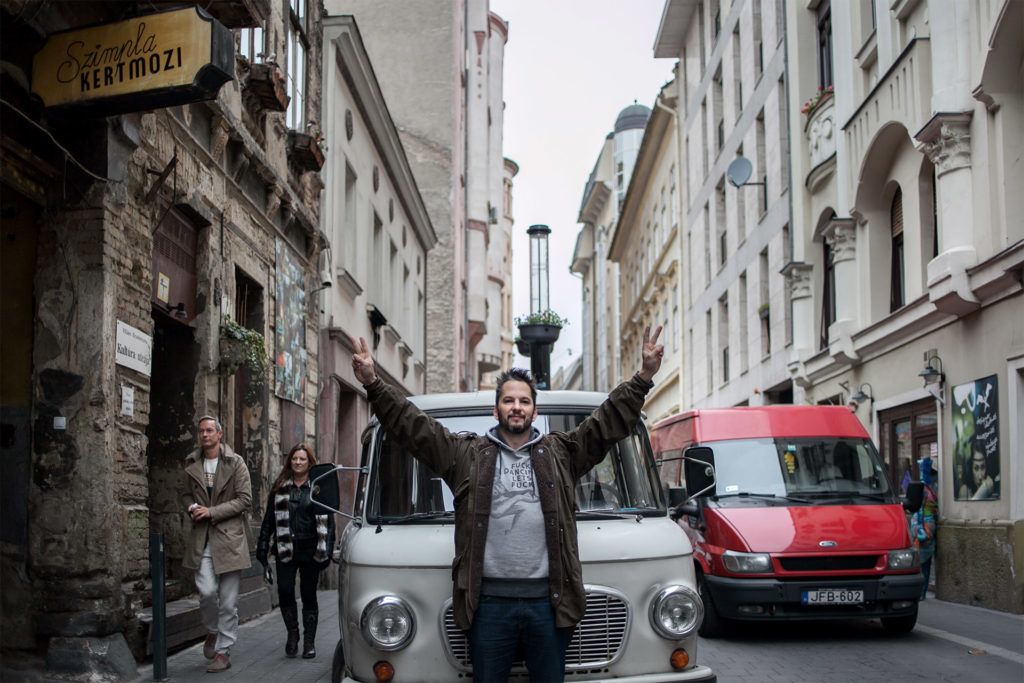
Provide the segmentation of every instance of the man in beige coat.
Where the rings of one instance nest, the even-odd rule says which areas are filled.
[[[247,528],[247,516],[252,504],[250,476],[244,460],[222,442],[223,433],[220,421],[210,415],[199,419],[199,438],[201,447],[187,456],[185,470],[185,491],[182,496],[182,504],[189,516],[191,531],[185,550],[183,567],[195,570],[195,579],[200,598],[201,614],[208,633],[204,646],[204,655],[211,661],[206,671],[216,673],[230,668],[230,648],[236,640],[238,623],[237,604],[242,571],[251,566]]]

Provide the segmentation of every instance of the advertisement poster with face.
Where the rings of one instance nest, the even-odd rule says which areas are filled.
[[[953,399],[952,409],[954,490],[957,500],[997,500],[1000,496],[998,398],[997,376],[993,375],[985,378],[955,386],[952,391]]]

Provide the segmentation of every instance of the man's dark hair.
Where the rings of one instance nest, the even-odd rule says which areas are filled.
[[[521,368],[514,367],[501,373],[496,380],[496,407],[500,402],[503,384],[509,381],[520,381],[528,384],[530,388],[533,402],[536,403],[537,391],[536,384],[531,374],[528,370]]]

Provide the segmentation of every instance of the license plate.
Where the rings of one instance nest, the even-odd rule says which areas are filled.
[[[861,604],[864,600],[863,590],[857,589],[819,589],[817,590],[804,591],[802,594],[802,604],[809,604],[832,605],[856,604]]]

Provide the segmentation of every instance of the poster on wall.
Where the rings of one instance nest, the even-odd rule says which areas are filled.
[[[275,395],[303,406],[306,374],[304,273],[297,258],[286,242],[278,238],[275,245],[276,259],[275,374]]]
[[[998,397],[997,375],[954,386],[952,393],[953,397],[952,416],[954,487],[957,500],[997,500],[1000,496]]]

